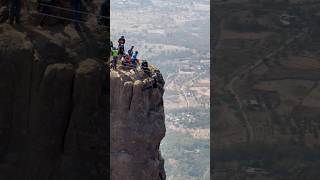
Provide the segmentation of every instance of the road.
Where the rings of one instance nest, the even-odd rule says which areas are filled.
[[[250,122],[248,117],[246,113],[243,109],[243,105],[241,101],[239,96],[234,89],[233,84],[238,80],[244,75],[251,71],[260,65],[264,62],[264,59],[268,59],[282,51],[284,49],[294,41],[304,35],[307,31],[307,29],[304,29],[304,31],[291,38],[288,40],[282,45],[277,49],[265,56],[266,57],[261,58],[258,60],[253,64],[240,71],[236,74],[234,76],[227,85],[226,87],[229,91],[234,97],[235,98],[245,122],[247,130],[247,136],[248,134],[247,141],[247,142],[251,142],[256,139],[255,138],[254,136],[255,134],[254,129],[251,123]]]
[[[188,98],[186,90],[190,88],[188,87],[193,87],[195,81],[206,73],[210,73],[207,70],[202,72],[201,72],[197,75],[189,80],[183,83],[184,84],[180,86],[182,87],[177,87],[177,85],[172,86],[174,89],[182,94],[184,98],[186,103],[186,107],[188,108],[190,107],[190,103]],[[174,82],[179,75],[179,73],[169,73],[167,77],[166,78],[165,82],[166,82],[165,88],[169,86],[171,83],[175,83]],[[201,102],[197,101],[198,104],[201,104]],[[181,67],[179,66],[178,68],[180,69]],[[172,77],[173,75],[173,79]]]
[[[183,88],[180,88],[181,91],[183,95],[186,102],[187,108],[189,108],[189,103],[188,99],[186,95],[186,93]]]

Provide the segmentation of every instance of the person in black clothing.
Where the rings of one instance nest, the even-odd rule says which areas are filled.
[[[129,56],[131,56],[132,58],[134,46],[131,46],[131,47],[128,51]]]
[[[10,10],[9,12],[9,16],[10,24],[15,24],[13,23],[19,24],[20,22],[20,18],[21,4],[21,0],[10,0],[9,3]]]
[[[125,40],[124,36],[121,36],[118,41],[119,45],[120,47],[120,45],[124,45],[125,44]]]
[[[141,64],[141,68],[150,78],[151,76],[151,72],[148,66],[148,62],[147,61],[143,61]]]
[[[118,53],[121,57],[122,56],[125,54],[124,48],[124,46],[122,43],[121,45],[119,45],[118,49]]]

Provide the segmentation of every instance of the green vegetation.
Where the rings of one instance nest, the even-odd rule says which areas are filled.
[[[167,121],[174,121],[180,125],[178,126],[182,126],[181,131],[175,130],[167,129],[165,139],[161,145],[162,154],[166,160],[165,165],[166,171],[168,178],[171,177],[175,180],[184,180],[188,179],[197,180],[210,180],[210,166],[209,168],[210,160],[210,139],[196,139],[188,132],[183,130],[189,129],[208,128],[210,123],[210,114],[208,108],[195,107],[193,108],[183,108],[172,110],[167,111],[166,114],[169,118],[168,117]]]
[[[184,127],[191,128],[207,128],[209,127],[210,119],[210,110],[207,108],[195,107],[191,107],[193,108],[182,108],[168,111],[167,114],[171,116],[180,118],[183,120],[182,121],[178,123],[182,124]]]
[[[184,180],[188,179],[203,180],[209,180],[209,171],[210,157],[210,153],[209,140],[205,140],[193,139],[193,137],[186,133],[182,133],[169,130],[166,135],[166,139],[165,143],[161,145],[163,157],[167,160],[165,163],[166,168],[166,172],[168,176],[173,175],[175,180]],[[169,158],[173,161],[168,161]]]

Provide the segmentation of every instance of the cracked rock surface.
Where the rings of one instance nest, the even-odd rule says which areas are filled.
[[[110,79],[108,79],[109,73],[102,59],[100,46],[95,39],[95,34],[90,34],[90,39],[82,40],[76,38],[69,26],[55,31],[26,28],[22,30],[18,30],[6,25],[0,25],[0,180],[105,180],[108,173],[108,140],[110,140],[111,180],[165,180],[164,163],[159,150],[160,143],[165,134],[163,99],[163,79],[159,71],[159,88],[142,89],[153,84],[153,79],[148,77],[142,71],[110,71]],[[106,110],[110,107],[111,118]],[[107,87],[110,80],[110,93]],[[110,130],[106,127],[110,121]]]
[[[140,71],[112,70],[110,75],[111,123],[111,180],[161,180],[165,179],[164,164],[159,148],[161,140],[165,135],[164,111],[162,95],[163,96],[162,88],[154,88],[143,90],[144,85],[148,85],[148,81],[153,81]],[[158,82],[163,85],[163,81]]]
[[[54,32],[34,31],[26,28],[22,32],[6,25],[0,25],[0,36],[0,179],[7,180],[66,180],[75,179],[79,180],[98,179],[105,180],[107,172],[107,160],[106,156],[107,150],[107,122],[108,116],[106,112],[107,106],[107,76],[104,63],[97,59],[93,59],[94,55],[87,53],[76,58],[69,55],[66,49],[71,47],[62,41],[57,42]]]

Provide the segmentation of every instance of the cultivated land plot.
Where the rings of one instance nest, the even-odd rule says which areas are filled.
[[[314,22],[320,20],[319,11],[319,4],[302,1],[298,4],[283,4],[275,2],[262,3],[251,1],[247,3],[236,3],[228,0],[226,3],[218,2],[215,13],[216,22],[215,47],[215,74],[212,78],[216,80],[215,93],[213,131],[214,142],[213,144],[217,159],[216,165],[217,179],[302,179],[307,177],[312,180],[320,175],[318,171],[315,171],[316,177],[307,172],[316,167],[320,159],[313,152],[320,152],[318,146],[320,142],[319,132],[320,92],[319,82],[320,72],[319,50],[320,45],[318,36],[320,29]],[[284,25],[280,19],[283,14],[289,14],[296,17],[297,21],[291,21],[289,25]],[[297,169],[302,170],[302,174],[295,173]],[[311,157],[312,161],[306,158],[307,154]],[[304,164],[305,168],[297,165]],[[289,150],[295,152],[290,155]],[[289,172],[291,168],[296,169]]]

